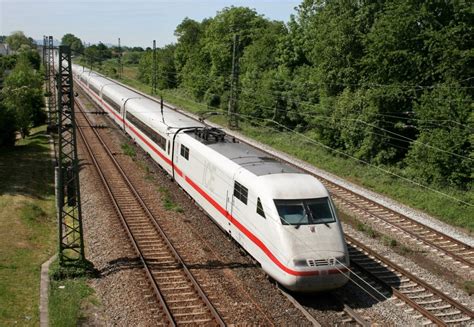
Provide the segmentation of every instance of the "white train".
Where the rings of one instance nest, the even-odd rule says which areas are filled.
[[[325,187],[314,177],[276,160],[250,146],[236,141],[220,130],[208,126],[169,108],[160,109],[160,104],[81,66],[73,65],[73,74],[77,85],[81,86],[97,104],[101,106],[121,128],[176,180],[223,230],[230,234],[243,248],[259,262],[266,273],[286,288],[294,291],[305,292],[328,290],[343,286],[348,280],[349,257],[341,226],[334,206]]]

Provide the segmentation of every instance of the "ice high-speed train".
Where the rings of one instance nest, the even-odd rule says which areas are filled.
[[[171,175],[174,179],[205,211],[214,221],[260,263],[264,271],[287,289],[304,292],[327,290],[343,286],[348,280],[349,257],[341,226],[335,208],[325,187],[314,177],[284,163],[278,161],[264,153],[227,135],[222,131],[190,118],[170,108],[160,108],[160,104],[111,80],[77,65],[73,65],[73,73],[76,83],[141,147],[161,166]]]

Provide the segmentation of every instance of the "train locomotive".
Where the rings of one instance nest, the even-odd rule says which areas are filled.
[[[260,151],[225,134],[222,130],[214,128],[170,108],[166,107],[103,76],[78,65],[73,65],[73,74],[76,83],[141,147],[194,199],[222,230],[226,232],[256,260],[268,275],[289,290],[300,292],[322,291],[338,288],[346,284],[349,278],[349,257],[341,225],[327,190],[315,177],[277,160]]]

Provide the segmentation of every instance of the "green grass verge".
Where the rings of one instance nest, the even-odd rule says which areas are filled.
[[[447,194],[449,197],[426,189],[404,180],[383,172],[377,168],[381,168],[403,177],[403,171],[393,167],[374,167],[362,164],[351,159],[336,155],[318,144],[316,140],[311,140],[311,133],[306,133],[304,137],[291,133],[277,131],[273,128],[260,126],[243,121],[240,125],[243,134],[291,155],[352,182],[363,186],[378,193],[384,194],[400,202],[428,213],[449,224],[466,229],[470,233],[474,232],[474,207],[457,202],[452,197],[468,203],[474,203],[474,191],[464,192],[452,189],[438,189],[437,191]],[[172,90],[159,90],[158,93],[163,96],[164,100],[177,106],[195,113],[206,111],[206,105],[196,102],[182,90],[174,89]],[[137,66],[124,67],[124,74],[120,81],[146,93],[151,94],[151,87],[136,80]],[[226,124],[225,117],[211,117],[212,121],[221,124]]]
[[[32,130],[30,136],[24,140],[18,141],[15,147],[8,149],[0,149],[0,320],[0,326],[21,325],[33,326],[39,325],[39,297],[40,267],[56,250],[55,204],[53,178],[53,169],[49,153],[50,149],[44,126]]]
[[[49,310],[50,326],[75,326],[79,325],[82,319],[86,318],[83,314],[86,307],[90,305],[98,305],[98,302],[94,295],[94,291],[87,285],[87,271],[80,268],[60,268],[57,259],[50,267],[50,275],[51,281],[49,293]]]

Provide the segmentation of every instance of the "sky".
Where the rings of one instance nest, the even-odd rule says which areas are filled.
[[[164,0],[145,1],[101,0],[92,1],[74,0],[0,0],[0,35],[9,35],[14,31],[22,31],[28,36],[41,41],[44,35],[51,35],[56,39],[60,40],[65,33],[72,33],[85,42],[90,44],[101,42],[116,45],[120,36],[122,45],[133,46],[151,47],[153,38],[157,41],[157,46],[162,46],[176,41],[174,34],[175,27],[186,17],[199,21],[209,17],[213,17],[221,9],[232,6],[243,6],[255,9],[260,14],[269,19],[287,22],[302,0],[283,0],[279,1],[263,0],[207,0],[203,1],[181,0],[170,1]]]

